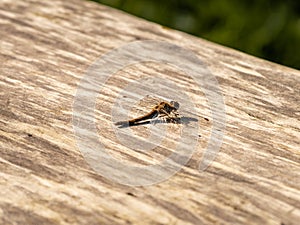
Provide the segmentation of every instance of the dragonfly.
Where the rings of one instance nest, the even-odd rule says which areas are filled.
[[[120,121],[115,123],[115,125],[127,125],[132,126],[140,124],[142,124],[147,121],[157,118],[163,118],[167,121],[165,122],[179,123],[180,119],[180,116],[177,110],[178,110],[180,105],[178,102],[174,101],[166,102],[167,101],[163,101],[158,104],[152,108],[152,110],[148,113],[142,116],[132,119],[128,121]]]

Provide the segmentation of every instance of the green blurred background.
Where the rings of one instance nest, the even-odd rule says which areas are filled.
[[[300,69],[300,17],[298,12],[300,12],[300,1],[296,0],[237,0],[159,0],[94,0],[94,1],[120,9],[129,13],[163,25],[172,28],[186,32],[226,46],[234,48],[265,59],[298,69]]]

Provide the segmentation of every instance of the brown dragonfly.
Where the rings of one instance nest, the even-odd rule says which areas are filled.
[[[131,126],[145,123],[147,121],[158,117],[163,118],[168,122],[177,123],[180,121],[180,117],[178,112],[177,111],[179,107],[180,106],[178,102],[174,101],[168,102],[162,101],[154,107],[153,108],[150,112],[145,115],[132,119],[128,121],[121,121],[114,124],[117,125],[127,125]]]

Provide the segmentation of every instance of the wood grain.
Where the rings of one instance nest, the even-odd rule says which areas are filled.
[[[300,109],[300,72],[292,69],[259,59],[219,45],[139,19],[116,10],[90,2],[75,0],[64,1],[60,0],[45,1],[29,0],[20,1],[2,0],[0,4],[0,157],[0,224],[7,224],[290,224],[297,224],[300,218]],[[72,125],[72,107],[77,86],[89,66],[101,55],[132,41],[149,39],[169,42],[193,51],[217,78],[220,85],[226,106],[227,117],[226,132],[223,144],[216,158],[206,171],[198,172],[198,166],[210,136],[212,124],[207,101],[201,90],[178,69],[167,65],[148,63],[131,66],[115,74],[107,83],[106,88],[97,100],[96,109],[99,136],[114,157],[125,162],[141,165],[153,164],[162,160],[174,150],[174,136],[170,135],[154,151],[143,154],[127,148],[118,142],[112,130],[111,111],[117,92],[127,83],[141,76],[150,76],[154,74],[161,79],[173,79],[197,104],[197,118],[200,129],[198,148],[190,161],[181,171],[164,182],[144,187],[133,187],[115,183],[93,171],[77,147]],[[156,99],[155,92],[152,96],[146,96],[132,108],[132,116],[139,115],[151,108]],[[149,125],[132,128],[136,134],[146,138],[149,133]],[[168,131],[179,135],[178,127],[172,125]]]

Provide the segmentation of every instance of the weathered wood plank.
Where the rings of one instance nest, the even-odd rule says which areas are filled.
[[[180,32],[168,29],[91,2],[75,0],[65,1],[58,0],[48,1],[26,0],[20,1],[2,0],[0,4],[0,149],[0,224],[141,224],[297,224],[300,218],[300,113],[299,109],[300,95],[300,72],[253,57]],[[77,86],[92,62],[108,51],[133,41],[148,39],[166,41],[191,50],[205,63],[218,80],[224,97],[227,115],[226,133],[222,147],[214,161],[205,172],[198,172],[198,166],[211,133],[212,122],[205,96],[183,72],[169,65],[150,63],[130,66],[114,75],[107,83],[105,91],[97,99],[96,111],[99,134],[113,156],[121,160],[142,165],[156,163],[175,150],[171,135],[152,153],[139,153],[119,144],[113,133],[110,111],[118,91],[127,83],[139,77],[155,74],[158,78],[174,80],[196,102],[198,123],[201,128],[198,148],[190,161],[179,173],[162,183],[144,187],[132,187],[114,183],[92,170],[77,147],[72,122],[72,107]],[[156,101],[150,95],[133,108],[134,116],[144,112]],[[147,136],[149,126],[132,127],[137,134]],[[177,135],[180,125],[167,128]]]

